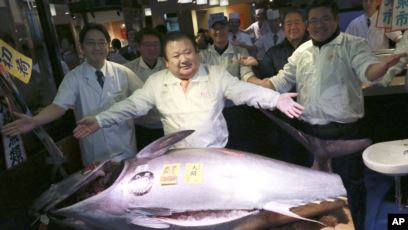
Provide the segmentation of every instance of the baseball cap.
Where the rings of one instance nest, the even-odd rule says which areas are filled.
[[[225,18],[224,13],[220,12],[221,13],[217,13],[211,14],[209,15],[208,24],[209,28],[211,28],[217,23],[221,23],[225,25],[227,25],[228,21],[226,17]]]

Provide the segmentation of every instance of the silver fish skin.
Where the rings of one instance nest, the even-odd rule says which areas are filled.
[[[110,187],[94,196],[67,207],[52,211],[51,215],[55,214],[59,216],[68,217],[92,226],[104,226],[108,229],[120,229],[118,223],[125,223],[130,226],[135,225],[153,228],[166,228],[170,226],[171,214],[189,212],[219,210],[267,210],[302,219],[288,209],[310,202],[319,201],[347,195],[341,180],[338,175],[318,171],[249,153],[226,149],[218,149],[204,148],[202,149],[176,149],[152,158],[136,158],[125,161],[123,170],[117,179]],[[203,226],[212,224],[204,221],[194,226]],[[164,174],[166,169],[175,171],[169,174]]]

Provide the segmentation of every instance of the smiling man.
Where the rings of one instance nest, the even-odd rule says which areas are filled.
[[[295,126],[308,134],[324,139],[334,140],[343,139],[360,139],[358,122],[364,115],[364,100],[361,84],[374,82],[382,77],[390,67],[396,64],[401,57],[406,56],[406,53],[394,55],[380,62],[370,50],[367,41],[361,38],[340,32],[339,23],[338,8],[335,1],[329,0],[314,0],[307,9],[308,22],[307,27],[311,39],[299,46],[289,58],[287,63],[277,75],[264,80],[264,86],[275,89],[279,92],[286,92],[295,87],[299,95],[296,100],[306,108]],[[348,194],[348,199],[353,221],[357,229],[364,229],[365,193],[363,174],[364,165],[362,161],[361,152],[333,159],[332,165],[334,172],[340,175]]]
[[[113,104],[131,95],[135,89],[140,88],[143,84],[139,78],[129,69],[121,65],[106,60],[109,50],[110,37],[105,27],[99,24],[86,24],[79,34],[81,47],[86,58],[85,62],[75,68],[65,76],[52,103],[35,116],[31,117],[24,115],[19,115],[20,119],[4,126],[2,130],[3,134],[8,135],[18,135],[23,133],[27,133],[38,126],[48,123],[60,117],[69,109],[73,109],[77,120],[85,116],[94,115],[108,108]],[[133,156],[136,152],[136,148],[134,128],[134,123],[130,120],[115,126],[100,130],[87,138],[80,141],[81,152],[83,164],[86,165],[92,162],[114,157],[117,161],[123,159]]]
[[[149,77],[142,89],[136,91],[125,101],[115,104],[108,110],[99,114],[95,117],[89,117],[81,120],[73,134],[80,139],[103,127],[108,127],[121,123],[126,120],[141,116],[147,113],[151,108],[156,107],[162,117],[162,122],[165,134],[168,134],[183,130],[196,130],[193,134],[175,145],[175,147],[224,147],[228,139],[228,133],[225,120],[221,112],[224,107],[225,99],[229,99],[238,104],[246,103],[257,108],[258,104],[264,108],[271,109],[277,108],[290,117],[298,117],[304,108],[291,99],[297,94],[279,94],[274,91],[246,83],[231,75],[221,66],[212,66],[200,65],[197,47],[191,37],[179,32],[168,33],[164,48],[167,68]]]
[[[253,67],[254,72],[256,76],[261,77],[269,77],[277,74],[280,69],[286,64],[288,59],[298,46],[307,40],[306,29],[306,23],[303,16],[301,12],[295,9],[291,9],[285,13],[283,20],[283,31],[285,35],[285,38],[283,42],[279,44],[268,49],[265,55],[259,65]]]

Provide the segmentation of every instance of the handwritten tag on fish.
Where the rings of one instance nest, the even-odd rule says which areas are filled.
[[[200,184],[202,183],[203,171],[203,167],[204,167],[202,163],[187,163],[185,167],[185,169],[184,182],[187,184]]]
[[[163,170],[160,177],[160,184],[163,185],[170,185],[177,184],[177,180],[179,172],[180,166],[179,162],[175,164],[164,164],[163,166]]]

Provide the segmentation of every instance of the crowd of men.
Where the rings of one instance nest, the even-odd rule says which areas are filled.
[[[254,133],[261,132],[264,142],[278,142],[275,138],[281,139],[282,159],[291,162],[308,166],[313,155],[300,147],[288,136],[279,132],[265,119],[261,124],[252,122],[260,115],[248,108],[278,109],[292,125],[305,132],[323,139],[359,139],[358,122],[364,115],[364,104],[361,84],[374,82],[381,78],[391,66],[395,65],[404,54],[398,54],[380,61],[370,50],[385,46],[371,45],[370,40],[391,38],[395,43],[401,39],[401,33],[376,32],[375,38],[369,33],[357,33],[353,21],[347,30],[350,34],[340,32],[338,9],[334,0],[316,0],[311,3],[304,14],[297,9],[289,10],[281,17],[278,10],[257,10],[255,23],[245,29],[240,27],[240,13],[231,12],[228,18],[222,13],[209,15],[208,31],[202,30],[196,40],[181,32],[169,32],[163,41],[162,35],[153,28],[145,28],[137,32],[128,30],[128,46],[116,48],[115,53],[129,61],[122,65],[108,60],[111,39],[105,27],[99,24],[88,24],[81,30],[79,39],[85,60],[66,75],[53,102],[34,117],[18,114],[19,119],[4,126],[2,132],[7,135],[19,135],[61,117],[68,109],[74,109],[78,125],[73,134],[80,140],[83,165],[109,158],[120,160],[134,156],[139,150],[162,135],[188,129],[196,130],[193,134],[175,145],[176,148],[195,147],[227,147],[254,152]],[[348,193],[350,210],[356,229],[364,229],[365,194],[361,153],[333,159],[333,170],[341,176]],[[371,9],[378,9],[379,1],[362,1],[366,12],[361,20],[365,22],[377,13]],[[375,26],[365,24],[367,31],[378,30]]]

